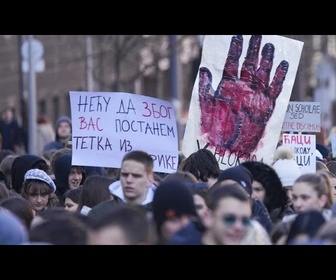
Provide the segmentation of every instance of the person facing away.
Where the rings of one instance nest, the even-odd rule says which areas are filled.
[[[11,196],[5,199],[0,202],[0,206],[9,210],[18,216],[24,224],[26,227],[28,231],[30,227],[30,225],[35,215],[35,211],[33,208],[31,203],[20,195],[14,195],[16,196]]]
[[[217,160],[211,151],[203,148],[189,155],[180,165],[179,170],[188,171],[193,174],[200,183],[206,183],[208,188],[211,188],[216,181],[220,173],[219,165]]]
[[[20,218],[15,214],[6,208],[0,207],[0,245],[20,245],[28,241],[29,237],[27,228],[26,227]]]
[[[31,227],[29,230],[29,242],[32,244],[59,245],[86,245],[87,235],[87,221],[80,215],[76,212],[70,212],[60,207],[56,207],[54,208],[50,208],[45,210],[43,215],[38,214],[34,218],[32,222]]]
[[[86,177],[85,181],[82,186],[78,201],[78,207],[77,211],[82,214],[87,215],[90,210],[95,206],[104,201],[113,200],[114,196],[110,192],[109,187],[114,181],[113,179],[106,176],[100,175],[92,175]]]
[[[140,205],[134,205],[127,203],[123,203],[115,206],[103,215],[96,219],[88,219],[88,228],[87,245],[151,245],[155,244],[155,236],[153,233],[152,224],[151,220],[147,217],[145,209],[138,206]]]
[[[322,225],[326,224],[326,220],[321,211],[313,209],[307,211],[299,213],[291,224],[285,243],[287,245],[310,244],[307,242],[315,240],[317,232],[318,232]]]
[[[145,208],[151,213],[154,193],[158,187],[154,183],[154,162],[152,157],[147,152],[140,150],[134,150],[125,154],[122,160],[120,171],[120,179],[112,183],[109,187],[109,189],[114,198],[113,200],[104,201],[93,207],[89,213],[89,215],[96,215],[105,211],[116,204],[121,202],[136,205],[140,205]]]

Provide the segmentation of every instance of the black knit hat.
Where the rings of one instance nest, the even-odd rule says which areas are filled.
[[[161,227],[164,222],[169,219],[176,217],[180,217],[183,215],[189,215],[197,217],[197,213],[195,207],[192,194],[187,187],[182,181],[174,180],[169,180],[160,184],[154,194],[152,205],[153,217],[157,226],[158,232],[160,232]]]
[[[241,165],[231,167],[221,172],[221,173],[218,178],[218,182],[229,179],[237,182],[244,187],[247,192],[248,192],[250,196],[252,194],[252,190],[253,176],[251,172],[248,169]]]
[[[321,144],[317,143],[316,144],[316,149],[320,152],[323,157],[324,158],[328,158],[329,154],[329,149],[325,146]]]

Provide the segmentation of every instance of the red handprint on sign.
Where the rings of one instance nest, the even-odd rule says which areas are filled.
[[[221,81],[215,91],[212,86],[212,75],[209,69],[205,67],[199,68],[199,97],[201,112],[201,133],[204,136],[210,147],[216,148],[216,152],[221,155],[227,152],[236,154],[238,158],[248,158],[256,148],[259,141],[263,136],[266,125],[272,114],[275,107],[276,100],[282,90],[283,84],[290,64],[284,60],[279,64],[275,72],[272,82],[269,84],[275,49],[274,45],[270,43],[266,43],[262,49],[260,63],[258,69],[259,53],[262,37],[261,35],[252,35],[249,42],[247,53],[240,72],[240,78],[238,74],[239,59],[242,52],[243,38],[240,34],[232,37],[228,55],[224,67]]]

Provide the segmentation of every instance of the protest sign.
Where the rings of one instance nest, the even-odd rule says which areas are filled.
[[[300,166],[302,175],[304,173],[316,173],[316,135],[300,134],[291,134],[283,133],[283,145],[292,148],[294,152],[295,158],[296,163]]]
[[[335,158],[336,156],[336,135],[334,132],[332,135],[331,133],[330,140],[332,153],[332,157]]]
[[[320,102],[295,102],[291,101],[293,102],[289,102],[285,116],[284,123],[283,121],[282,131],[295,132],[321,132],[321,109]]]
[[[119,168],[121,165],[122,157],[128,152],[135,150],[142,150],[147,152],[154,158],[154,171],[167,173],[171,173],[177,171],[178,157],[178,145],[177,124],[174,110],[171,102],[166,101],[151,97],[122,92],[94,92],[70,91],[70,96],[72,127],[72,148],[73,152],[72,163],[74,165],[109,167]]]
[[[303,46],[303,42],[276,35],[235,35],[206,35],[204,39],[202,56],[198,74],[194,83],[185,132],[182,145],[182,153],[187,156],[199,149],[205,147],[213,152],[219,162],[221,170],[248,160],[256,160],[271,163],[276,148],[285,114],[293,86]]]

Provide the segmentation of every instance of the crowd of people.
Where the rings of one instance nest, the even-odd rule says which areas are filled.
[[[336,245],[336,161],[330,157],[330,148],[317,144],[316,173],[303,173],[295,161],[293,150],[279,144],[275,152],[272,164],[255,161],[246,161],[222,171],[215,157],[211,151],[205,148],[196,151],[187,157],[180,153],[177,171],[168,174],[155,172],[153,159],[146,151],[132,150],[124,155],[120,168],[110,168],[72,165],[72,149],[70,143],[72,126],[70,117],[62,116],[56,121],[55,130],[44,144],[39,145],[39,155],[33,155],[24,153],[14,145],[10,146],[7,138],[10,133],[4,133],[0,155],[0,245],[282,245],[313,244]],[[41,124],[46,124],[45,119],[41,119]]]

